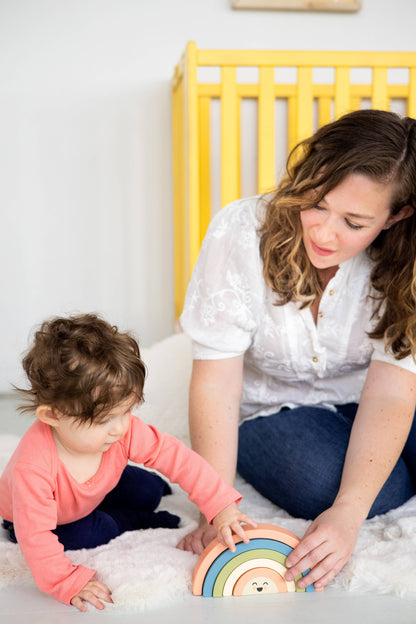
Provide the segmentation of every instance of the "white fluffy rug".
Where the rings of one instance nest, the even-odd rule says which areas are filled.
[[[111,608],[128,611],[140,611],[159,608],[173,602],[183,601],[191,596],[191,575],[198,556],[175,549],[177,542],[197,525],[198,511],[187,499],[186,494],[175,485],[173,495],[165,498],[161,507],[179,515],[182,520],[178,530],[156,529],[126,533],[108,544],[92,550],[74,551],[68,554],[74,562],[84,564],[97,570],[100,579],[112,589],[115,603]],[[387,514],[365,522],[360,534],[356,550],[348,563],[331,585],[349,591],[381,593],[416,598],[416,496],[402,507]],[[141,418],[189,443],[187,424],[187,406],[188,386],[191,368],[191,345],[185,335],[175,335],[142,352],[148,368],[148,377],[145,388],[146,402],[140,409]],[[240,508],[259,522],[268,522],[285,527],[301,537],[309,522],[293,518],[272,504],[239,479],[236,486],[244,497]],[[8,585],[35,585],[18,546],[7,541],[4,532],[0,530],[0,589]],[[19,440],[16,436],[0,436],[0,471]]]

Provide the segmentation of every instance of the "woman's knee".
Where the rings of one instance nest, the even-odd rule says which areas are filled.
[[[325,410],[314,408],[302,408],[295,410],[290,410],[268,417],[247,421],[241,425],[239,438],[238,473],[263,495],[293,515],[310,519],[315,517],[332,504],[339,488],[343,465],[350,432],[350,423],[341,416]]]

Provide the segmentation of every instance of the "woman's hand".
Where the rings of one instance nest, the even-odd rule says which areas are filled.
[[[71,604],[81,611],[86,613],[87,609],[85,602],[89,603],[100,610],[106,608],[102,601],[109,603],[113,603],[111,596],[111,592],[107,586],[93,577],[71,600]]]
[[[311,570],[298,584],[299,588],[304,588],[314,583],[316,589],[322,588],[329,583],[348,561],[355,547],[361,525],[364,519],[351,504],[341,503],[334,503],[333,506],[318,516],[308,529],[300,543],[287,558],[286,564],[289,569],[285,576],[287,581],[292,581],[303,572],[310,568]]]
[[[184,537],[177,546],[177,548],[185,551],[189,551],[194,553],[200,555],[204,549],[216,536],[217,532],[214,526],[208,524],[205,519],[204,519],[198,528]]]

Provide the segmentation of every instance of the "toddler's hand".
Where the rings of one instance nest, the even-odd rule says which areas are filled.
[[[236,503],[232,503],[216,515],[213,520],[212,523],[217,532],[217,538],[221,543],[229,548],[232,553],[236,551],[235,545],[232,535],[232,531],[242,538],[245,543],[250,542],[241,524],[242,522],[248,524],[254,528],[258,525],[249,517],[240,511]]]
[[[83,612],[87,612],[87,608],[84,602],[90,603],[96,608],[101,610],[105,608],[105,605],[100,601],[104,601],[109,603],[113,603],[111,596],[111,592],[107,586],[93,577],[71,600],[71,604]]]
[[[206,546],[215,538],[217,533],[215,527],[207,524],[205,517],[203,523],[196,529],[187,535],[178,543],[177,548],[185,551],[189,551],[194,553],[200,555]]]

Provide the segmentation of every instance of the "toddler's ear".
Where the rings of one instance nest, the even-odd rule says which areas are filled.
[[[59,416],[57,412],[55,412],[51,406],[43,405],[39,405],[36,410],[36,415],[39,420],[48,425],[53,426],[57,426],[59,420]]]

